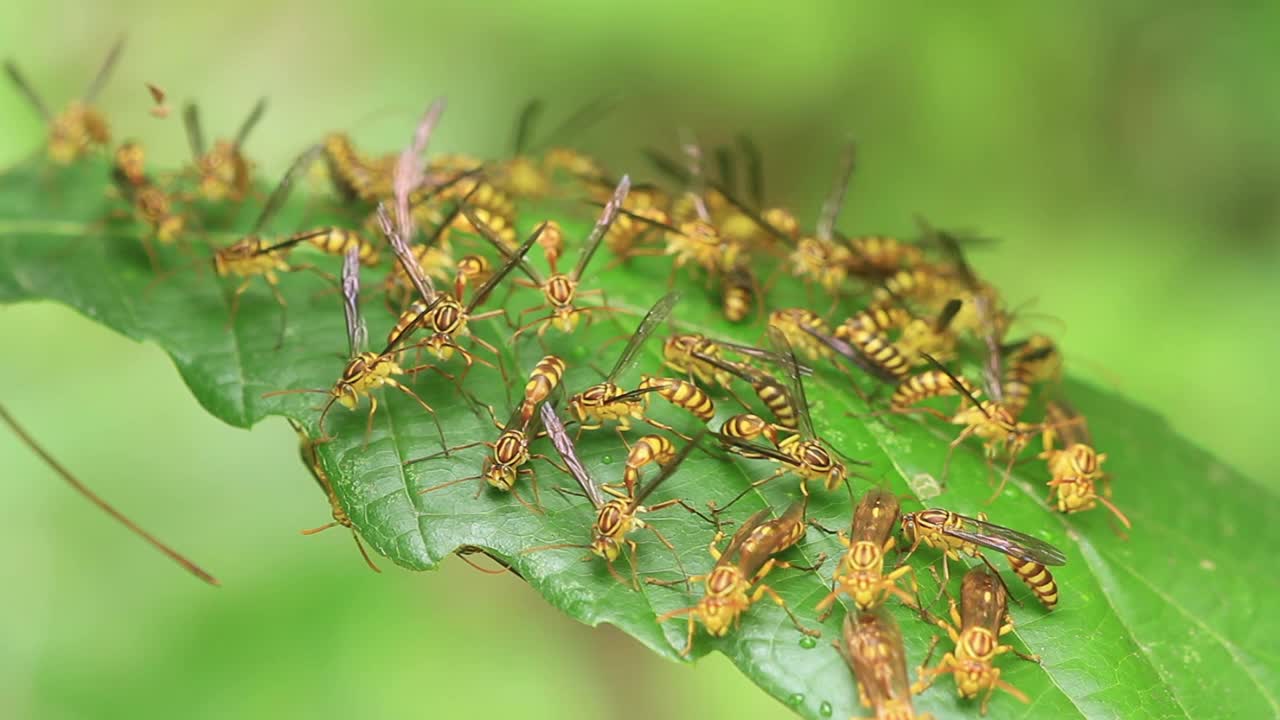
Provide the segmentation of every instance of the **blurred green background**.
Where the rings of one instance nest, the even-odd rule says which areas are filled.
[[[646,170],[634,150],[644,144],[672,147],[677,126],[693,128],[707,144],[748,129],[766,151],[770,194],[811,216],[831,178],[838,144],[850,134],[860,142],[859,169],[842,224],[846,230],[910,234],[913,214],[1001,239],[975,261],[1015,302],[1036,299],[1034,326],[1059,334],[1074,370],[1161,410],[1178,429],[1275,489],[1277,384],[1267,378],[1280,357],[1274,312],[1280,299],[1280,83],[1280,6],[1273,4],[1080,3],[1001,9],[898,9],[859,3],[689,5],[659,1],[607,9],[582,1],[475,6],[369,1],[351,13],[319,12],[313,2],[230,2],[188,7],[156,2],[6,3],[0,14],[0,48],[19,62],[52,106],[81,92],[117,32],[128,32],[129,47],[103,99],[120,137],[143,137],[163,166],[179,162],[186,148],[178,121],[151,118],[144,80],[166,88],[173,103],[199,98],[209,135],[228,135],[260,94],[274,103],[248,147],[270,173],[326,129],[349,128],[363,146],[388,150],[401,144],[428,98],[445,93],[451,102],[432,149],[496,154],[505,148],[517,107],[534,94],[549,100],[548,119],[608,90],[624,93],[626,104],[580,143],[618,168]],[[0,544],[9,550],[0,568],[0,718],[404,716],[785,717],[783,708],[752,688],[718,655],[689,668],[658,662],[616,631],[590,631],[555,614],[513,578],[482,576],[458,562],[432,575],[369,574],[341,529],[308,539],[295,532],[328,520],[328,507],[296,460],[293,436],[282,420],[246,433],[219,425],[197,407],[160,351],[123,340],[60,307],[38,304],[0,309],[2,400],[95,488],[223,577],[225,587],[213,592],[183,575],[75,496],[9,436],[0,432]],[[0,93],[0,162],[11,163],[35,146],[43,131],[31,110],[6,86]]]

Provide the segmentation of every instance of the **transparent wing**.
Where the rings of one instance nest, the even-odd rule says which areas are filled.
[[[606,379],[612,381],[624,374],[630,369],[640,349],[646,340],[654,331],[669,315],[681,296],[678,292],[669,292],[656,302],[645,315],[626,345]]]
[[[935,318],[934,325],[934,330],[939,333],[945,332],[963,306],[963,301],[959,298],[953,298],[947,302]]]
[[[792,466],[796,466],[796,460],[790,456],[770,446],[745,440],[718,432],[713,432],[714,437],[732,452],[748,457],[769,459]]]
[[[539,408],[543,424],[555,449],[593,505],[598,508],[605,502],[599,489],[577,456],[575,447],[556,412],[548,403]]]
[[[795,355],[794,350],[783,332],[770,325],[769,330],[769,339],[779,354],[788,359],[788,364],[780,368],[786,377],[790,398],[798,420],[800,434],[803,439],[810,440],[816,438],[802,380],[797,369],[800,365]]]
[[[249,234],[257,234],[264,226],[286,203],[294,184],[320,156],[323,150],[321,145],[313,145],[307,149],[295,159],[265,203]]]
[[[522,108],[517,118],[513,146],[513,155],[519,156],[524,153],[529,144],[535,126],[544,109],[542,100],[534,98],[527,102]]]
[[[193,159],[198,160],[206,154],[206,145],[199,114],[198,106],[193,101],[185,105],[183,113],[184,125]]]
[[[557,143],[564,142],[585,131],[598,122],[620,103],[621,97],[615,94],[610,94],[596,98],[579,108],[548,133],[543,140],[528,148],[529,152],[536,152],[547,148]]]
[[[111,48],[94,78],[88,87],[83,97],[85,103],[92,103],[105,86],[111,75],[124,46],[125,39],[122,35]]]
[[[764,182],[762,154],[758,146],[750,136],[743,134],[735,139],[740,153],[745,160],[748,191],[754,207],[758,209],[764,207]]]
[[[981,413],[990,420],[990,416],[982,404],[966,385],[959,380],[948,368],[930,354],[921,352],[921,357],[925,358],[927,362],[937,370],[945,374],[956,391],[965,397],[977,407]]]
[[[835,225],[842,207],[856,163],[856,145],[852,142],[848,142],[842,153],[838,172],[831,192],[826,199],[823,205],[816,228],[816,234],[819,240],[828,241],[833,239]]]
[[[381,229],[392,248],[402,268],[409,277],[422,299],[426,302],[431,302],[436,294],[430,279],[422,272],[421,267],[407,240],[392,221],[384,203],[380,203],[377,207],[377,214]]]
[[[466,308],[468,314],[482,303],[495,287],[497,287],[514,268],[521,263],[533,245],[538,239],[545,228],[547,222],[543,222],[537,227],[520,247],[476,290]],[[466,213],[473,226],[479,227],[484,224],[472,215],[468,208]]]
[[[942,528],[942,533],[1024,560],[1052,566],[1065,565],[1066,557],[1060,549],[1039,539],[1012,529],[962,515],[956,515],[961,521],[961,527],[946,526]]]
[[[266,110],[268,101],[264,96],[258,100],[238,130],[233,141],[233,146],[238,149],[243,145],[249,135],[260,121]]]
[[[759,347],[718,340],[710,340],[715,344],[738,353],[781,367],[790,367],[792,360],[777,352]],[[794,366],[801,375],[809,376],[813,374],[813,368],[803,364],[798,364]]]
[[[1091,434],[1084,418],[1071,406],[1066,401],[1059,399],[1047,401],[1045,410],[1046,414],[1045,424],[1052,426],[1052,432],[1060,437],[1065,447],[1075,444],[1093,445]]]
[[[7,59],[4,64],[5,70],[11,81],[28,102],[47,123],[53,121],[53,116],[39,95],[29,83],[14,62]]]
[[[731,149],[722,145],[716,147],[713,151],[717,169],[717,181],[722,186],[736,191],[738,184],[736,160]]]
[[[512,251],[507,248],[503,240],[495,234],[491,228],[472,213],[470,209],[466,207],[463,211],[468,220],[479,232],[499,253],[503,258],[510,260],[514,255]],[[532,282],[541,287],[545,285],[545,281],[541,274],[522,257],[517,264],[520,269]]]
[[[598,249],[604,237],[612,225],[630,190],[630,177],[624,174],[615,189],[611,198],[606,204],[591,233],[584,243],[582,251],[570,277],[575,281],[581,278],[583,272]]]
[[[363,351],[367,345],[367,329],[359,308],[359,246],[353,246],[346,252],[342,269],[342,291],[350,356],[354,357],[358,353]]]
[[[815,338],[822,342],[835,352],[850,361],[865,373],[885,383],[895,384],[899,383],[899,378],[878,365],[868,360],[860,350],[842,339],[821,332],[806,325],[800,327]]]

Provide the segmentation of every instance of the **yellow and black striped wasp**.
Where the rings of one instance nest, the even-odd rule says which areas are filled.
[[[467,337],[501,361],[501,356],[496,347],[470,332],[470,325],[475,322],[506,315],[505,307],[477,314],[476,309],[491,295],[493,290],[522,262],[525,256],[539,239],[547,226],[546,222],[541,223],[504,263],[473,291],[470,299],[464,305],[461,297],[465,283],[460,276],[453,293],[434,290],[428,278],[421,273],[415,257],[399,232],[393,228],[384,210],[379,208],[380,219],[404,270],[409,274],[421,296],[400,316],[392,330],[393,335],[405,331],[412,332],[420,327],[427,335],[412,347],[427,349],[441,361],[448,361],[455,351],[464,359],[465,367],[459,381],[466,377],[476,359],[471,351],[459,344],[459,338]],[[500,367],[505,379],[505,368]],[[492,365],[486,361],[478,360],[484,364]]]
[[[995,689],[1002,689],[1024,703],[1031,702],[1023,692],[1001,679],[1001,670],[993,666],[996,657],[1010,651],[1027,661],[1038,662],[1039,657],[1026,655],[1000,642],[1000,637],[1012,631],[1013,627],[1007,612],[1007,594],[999,578],[980,567],[969,571],[963,579],[960,608],[952,598],[950,604],[951,621],[925,616],[944,631],[955,644],[955,651],[947,652],[936,667],[927,667],[939,639],[935,637],[925,661],[921,666],[917,683],[911,687],[913,693],[923,692],[941,675],[953,673],[959,697],[971,699],[986,690],[980,705],[980,714],[985,715]]]
[[[491,452],[483,462],[480,474],[448,481],[422,490],[421,495],[471,480],[483,480],[476,498],[486,485],[502,492],[510,492],[523,505],[534,512],[541,512],[536,473],[528,465],[532,459],[542,459],[567,474],[568,469],[557,465],[547,456],[529,451],[529,443],[538,436],[536,409],[558,388],[565,369],[565,362],[556,355],[548,355],[541,359],[532,370],[526,383],[523,397],[513,410],[510,419],[504,424],[499,423],[491,408],[486,407],[494,424],[502,433],[492,442],[482,440],[453,447],[439,453],[406,461],[407,466],[480,445],[490,448]],[[515,492],[514,487],[521,474],[528,474],[533,494],[533,504],[528,503]]]
[[[1050,400],[1046,405],[1046,430],[1042,433],[1043,451],[1036,458],[1044,460],[1051,476],[1048,486],[1050,490],[1048,500],[1061,512],[1068,514],[1092,509],[1100,502],[1127,528],[1132,527],[1129,518],[1110,501],[1110,478],[1101,468],[1108,454],[1098,453],[1084,420],[1066,401]],[[1105,483],[1104,492],[1100,494],[1097,488],[1098,483]]]
[[[723,637],[740,624],[742,616],[757,602],[767,595],[782,609],[799,632],[810,637],[818,637],[820,632],[804,626],[777,592],[763,581],[772,570],[779,567],[812,570],[793,565],[775,557],[797,544],[805,536],[807,498],[793,502],[778,519],[771,519],[769,508],[761,509],[742,523],[722,553],[716,547],[725,535],[718,531],[708,548],[716,563],[707,574],[694,576],[678,581],[665,581],[647,577],[646,583],[662,586],[701,581],[705,587],[705,594],[695,605],[666,612],[656,619],[661,623],[682,615],[687,617],[687,639],[681,654],[691,653],[697,621],[701,621],[708,634],[714,637]],[[825,557],[819,557],[813,567],[820,566]]]
[[[200,118],[198,106],[193,102],[186,104],[183,115],[185,128],[192,155],[193,168],[198,179],[197,194],[204,199],[210,201],[230,200],[241,201],[250,189],[252,165],[242,152],[244,143],[265,112],[267,105],[267,98],[261,98],[255,104],[231,141],[218,139],[211,148],[207,147]]]
[[[314,442],[326,442],[332,439],[326,433],[324,424],[330,410],[335,403],[354,411],[364,397],[368,397],[370,401],[365,434],[366,446],[372,433],[373,420],[378,408],[378,401],[373,391],[385,386],[393,388],[409,396],[431,415],[437,428],[442,449],[446,447],[444,433],[435,410],[409,387],[399,381],[397,377],[433,367],[429,366],[405,369],[400,365],[399,356],[415,325],[410,325],[390,339],[384,349],[377,353],[367,350],[367,331],[359,309],[359,264],[358,249],[353,247],[348,252],[344,260],[342,276],[342,292],[350,357],[339,378],[330,389],[301,388],[268,392],[263,397],[300,393],[316,393],[328,395],[329,399],[322,407],[317,425],[323,436]],[[430,306],[421,311],[423,317],[435,308]]]
[[[975,518],[938,508],[930,508],[901,515],[900,524],[904,537],[911,545],[906,554],[908,558],[922,543],[943,552],[943,588],[949,577],[948,560],[959,560],[962,554],[987,561],[981,552],[982,548],[994,550],[1006,556],[1011,567],[1019,577],[1035,594],[1038,600],[1050,610],[1058,603],[1058,589],[1051,573],[1045,566],[1058,566],[1066,564],[1066,557],[1060,549],[1039,539],[1006,527],[989,523],[984,512]]]
[[[105,147],[110,143],[111,135],[106,116],[92,104],[105,86],[116,64],[124,44],[124,39],[120,37],[111,48],[94,78],[81,98],[73,101],[57,115],[53,114],[12,60],[5,60],[5,69],[10,79],[47,125],[47,155],[54,163],[66,166],[97,148]]]
[[[190,573],[208,584],[216,586],[220,585],[219,580],[199,566],[146,531],[125,515],[95,493],[39,444],[4,406],[0,403],[0,419],[9,427],[22,443],[26,445],[77,492],[137,536],[181,566]]]
[[[300,155],[290,167],[265,203],[249,233],[230,245],[215,250],[212,261],[214,271],[220,277],[234,276],[242,280],[232,294],[227,327],[234,323],[241,295],[249,288],[254,277],[263,277],[281,310],[280,342],[283,342],[287,319],[287,302],[280,292],[278,274],[298,270],[310,270],[332,281],[332,276],[309,264],[291,264],[288,260],[289,253],[302,242],[310,243],[325,253],[342,256],[352,249],[362,264],[371,265],[377,263],[377,252],[370,244],[354,232],[338,228],[327,228],[295,233],[282,240],[270,239],[260,234],[264,226],[285,204],[295,182],[319,156],[320,146],[313,146]]]
[[[842,643],[836,643],[838,649],[849,665],[857,681],[859,701],[862,705],[873,709],[875,720],[934,720],[931,714],[916,714],[912,704],[912,691],[906,663],[906,655],[901,631],[891,617],[883,611],[873,610],[846,614],[842,629]]]
[[[771,328],[770,339],[780,355],[786,360],[780,367],[788,381],[785,389],[790,408],[794,414],[796,429],[772,447],[733,436],[722,430],[715,435],[729,451],[750,458],[768,459],[778,463],[778,467],[772,475],[752,483],[719,511],[723,511],[755,488],[789,472],[795,473],[801,480],[801,493],[808,495],[808,480],[821,480],[828,491],[834,490],[847,481],[849,472],[845,463],[835,457],[835,451],[816,435],[813,427],[808,404],[799,370],[801,366],[784,334]],[[870,465],[865,461],[846,459],[851,464]]]
[[[681,296],[673,291],[659,299],[644,316],[604,380],[573,395],[568,399],[567,408],[571,416],[579,425],[579,431],[602,428],[606,422],[616,421],[618,435],[626,443],[624,433],[630,429],[632,420],[641,420],[660,429],[675,432],[672,428],[646,417],[645,394],[658,391],[658,387],[647,387],[626,391],[616,383],[635,365],[638,353],[647,339],[669,315]]]
[[[543,425],[557,453],[597,513],[592,528],[592,539],[589,544],[558,544],[528,548],[522,554],[561,548],[582,548],[605,560],[610,573],[621,583],[627,584],[613,566],[625,545],[629,550],[633,589],[639,590],[637,554],[638,546],[628,535],[634,530],[647,529],[672,553],[683,576],[683,566],[672,544],[656,529],[644,522],[639,516],[677,505],[709,522],[714,523],[682,499],[675,498],[644,507],[643,502],[677,471],[701,438],[701,434],[664,462],[659,463],[661,468],[647,484],[624,484],[625,491],[608,484],[597,484],[578,457],[574,444],[553,406],[545,403],[540,410]],[[632,448],[648,448],[642,442]],[[624,478],[634,478],[628,473]]]
[[[609,312],[613,309],[603,305],[578,307],[575,302],[585,296],[592,295],[604,296],[603,287],[579,291],[579,284],[585,270],[599,248],[604,237],[613,223],[630,189],[630,178],[624,174],[611,198],[606,204],[590,234],[584,242],[577,262],[569,273],[561,273],[558,269],[558,248],[546,253],[551,275],[544,277],[527,263],[520,262],[521,271],[528,276],[529,281],[517,280],[517,284],[537,289],[542,293],[544,300],[542,304],[522,310],[519,317],[546,309],[551,313],[516,329],[513,340],[530,328],[537,326],[540,338],[549,328],[554,327],[564,333],[572,333],[582,315],[597,312]],[[500,252],[507,253],[501,240],[484,231],[484,224],[469,216],[472,222]]]

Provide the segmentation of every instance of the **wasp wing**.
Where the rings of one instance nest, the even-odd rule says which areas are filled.
[[[124,46],[125,39],[122,35],[111,48],[94,78],[88,87],[83,97],[83,101],[87,104],[91,104],[102,90],[110,77]]]
[[[581,278],[583,272],[598,249],[603,239],[612,225],[630,190],[630,177],[624,174],[615,189],[611,198],[605,205],[591,233],[585,241],[578,260],[570,276],[575,281]]]
[[[575,447],[564,426],[553,407],[545,403],[540,409],[542,421],[553,446],[592,504],[599,509],[605,502],[600,490],[577,456]]]
[[[199,161],[206,154],[206,146],[198,107],[193,101],[185,105],[183,113],[184,126],[187,136],[193,159]]]
[[[523,262],[524,258],[545,229],[547,222],[540,223],[520,247],[476,290],[466,308],[468,315],[486,299],[493,289],[497,287],[514,268]],[[477,228],[484,227],[484,223],[474,216],[468,208],[465,212],[470,222]]]
[[[267,200],[251,229],[250,235],[257,234],[271,217],[282,208],[291,193],[293,185],[307,170],[323,151],[323,147],[319,145],[313,145],[307,149],[295,159]]]
[[[267,109],[267,98],[263,97],[258,100],[238,130],[233,141],[233,145],[237,150],[242,146],[247,139],[249,135],[259,122]]]
[[[1012,529],[962,515],[956,515],[960,521],[960,527],[946,526],[941,529],[942,533],[1024,560],[1052,566],[1064,565],[1067,559],[1064,553],[1056,547],[1039,539]]]
[[[367,342],[367,329],[359,308],[359,246],[352,246],[347,252],[344,258],[341,281],[347,334],[350,356],[354,357],[365,349]]]
[[[817,239],[824,241],[832,241],[835,225],[842,207],[856,163],[856,145],[852,142],[848,142],[841,154],[841,158],[835,182],[830,193],[823,204],[816,228]]]
[[[850,534],[853,541],[870,541],[881,547],[891,534],[900,514],[900,505],[895,495],[880,488],[872,488],[863,496],[854,512]]]
[[[434,288],[430,280],[422,271],[418,259],[412,251],[407,239],[393,222],[383,202],[377,205],[377,214],[381,229],[392,248],[402,268],[413,284],[424,301],[430,303],[436,295]]]
[[[641,347],[647,339],[670,314],[674,306],[680,298],[680,294],[676,292],[669,292],[656,302],[645,315],[630,338],[606,379],[611,382],[624,374],[631,368]]]
[[[859,685],[871,703],[871,707],[878,710],[891,701],[910,703],[911,694],[902,635],[896,623],[882,609],[869,612],[848,613],[843,626],[844,651]]]
[[[786,377],[788,390],[797,419],[802,439],[811,440],[816,438],[802,380],[798,371],[799,363],[790,342],[782,331],[773,326],[769,326],[769,339],[780,355],[788,359],[788,363],[780,368]]]
[[[4,64],[6,73],[19,91],[38,113],[46,123],[52,122],[53,116],[43,100],[27,80],[15,63],[7,59]]]
[[[516,156],[522,155],[527,147],[534,128],[544,109],[544,105],[541,100],[536,98],[528,101],[521,109],[517,117],[512,149],[512,154]]]

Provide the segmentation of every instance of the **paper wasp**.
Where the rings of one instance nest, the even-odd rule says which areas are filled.
[[[406,466],[479,445],[489,447],[492,452],[485,458],[480,475],[453,480],[422,490],[423,494],[471,480],[482,479],[481,492],[485,484],[503,492],[512,492],[519,502],[535,512],[540,504],[534,469],[525,466],[531,459],[541,459],[554,465],[549,457],[529,453],[529,444],[534,438],[537,427],[536,408],[546,401],[559,385],[565,369],[565,362],[557,356],[549,355],[539,361],[529,375],[521,402],[514,409],[508,423],[500,424],[489,407],[490,418],[501,433],[494,442],[479,441],[453,447],[439,453],[406,461]],[[521,473],[529,474],[533,493],[533,504],[526,503],[513,489]],[[569,472],[566,468],[555,466],[564,472]]]
[[[587,295],[604,296],[604,289],[578,290],[583,273],[595,254],[629,191],[630,179],[624,175],[610,200],[605,206],[593,229],[583,245],[577,262],[569,274],[558,272],[559,243],[549,243],[550,251],[546,253],[551,275],[545,278],[526,263],[519,264],[530,281],[516,280],[517,284],[538,289],[544,296],[543,304],[522,310],[519,317],[545,309],[550,310],[550,314],[518,328],[513,335],[513,339],[531,327],[538,326],[537,336],[543,336],[548,328],[554,327],[565,333],[572,333],[582,315],[597,311],[611,311],[607,306],[576,307],[575,301]],[[506,252],[504,247],[490,232],[485,236],[502,252]],[[477,228],[483,225],[472,219]]]
[[[794,392],[789,386],[772,375],[742,361],[728,361],[717,355],[721,347],[731,348],[748,356],[770,361],[790,373],[807,374],[811,369],[794,363],[794,358],[768,351],[735,344],[708,340],[702,336],[695,336],[702,339],[700,343],[686,351],[692,367],[711,368],[717,377],[728,377],[740,379],[748,383],[757,396],[771,412],[779,426],[794,431],[801,426],[799,416],[801,410],[794,399]],[[678,340],[691,336],[676,336]],[[714,350],[717,354],[711,354],[706,350]]]
[[[1056,377],[1061,370],[1061,356],[1054,342],[1044,335],[1033,335],[1024,341],[1000,347],[999,351],[1003,353],[1007,352],[1009,356],[1001,383],[1006,405],[1014,416],[1021,415],[1030,401],[1033,385],[1040,381]]]
[[[924,254],[918,246],[904,242],[896,238],[880,235],[866,235],[848,238],[847,243],[852,251],[849,267],[850,272],[861,277],[883,279],[902,271],[908,271],[924,263]]]
[[[5,60],[5,69],[10,79],[47,125],[47,154],[55,164],[66,165],[84,156],[95,148],[108,146],[110,139],[110,130],[106,117],[93,104],[104,87],[116,64],[123,47],[124,39],[120,38],[111,48],[94,78],[81,98],[73,101],[59,114],[54,115],[12,60]]]
[[[302,425],[292,419],[288,420],[298,436],[300,457],[304,465],[325,493],[330,505],[333,521],[318,527],[301,531],[303,535],[312,535],[336,526],[341,526],[349,529],[361,555],[370,569],[380,573],[379,569],[367,552],[351,520],[333,488],[331,481],[316,452],[316,444],[305,431]]]
[[[671,431],[671,428],[646,417],[644,396],[658,388],[642,388],[628,392],[623,390],[616,382],[634,366],[638,352],[651,334],[668,316],[679,298],[679,293],[669,293],[657,301],[645,315],[604,380],[570,397],[567,404],[568,410],[573,419],[579,423],[580,430],[598,429],[609,421],[617,421],[617,434],[625,440],[623,433],[630,429],[632,419],[644,421],[655,427]]]
[[[752,381],[740,371],[741,363],[724,359],[723,352],[727,350],[751,359],[764,361],[776,365],[787,361],[774,351],[712,338],[699,333],[676,333],[667,337],[663,345],[663,364],[699,382],[729,388],[735,377]],[[813,373],[811,368],[801,366],[800,373],[806,375]]]
[[[922,543],[942,552],[944,585],[949,578],[948,560],[959,560],[962,554],[985,560],[981,553],[982,547],[994,550],[1006,556],[1020,579],[1030,587],[1045,608],[1052,609],[1058,602],[1057,586],[1046,566],[1059,566],[1065,564],[1066,556],[1057,548],[1041,540],[1009,528],[987,522],[985,512],[974,518],[938,508],[932,508],[901,515],[900,523],[905,539],[912,544],[907,553],[908,558]]]
[[[797,567],[775,557],[795,545],[806,535],[805,513],[807,498],[794,502],[778,519],[769,519],[770,509],[760,510],[742,523],[722,553],[716,547],[725,535],[718,531],[708,548],[716,563],[708,573],[673,582],[647,578],[649,584],[668,586],[681,582],[704,582],[705,594],[695,605],[667,612],[657,618],[659,624],[679,616],[688,616],[687,639],[681,655],[688,655],[692,649],[696,621],[701,621],[708,634],[714,637],[723,637],[740,624],[741,618],[751,606],[767,595],[785,611],[792,624],[804,635],[818,637],[820,633],[803,625],[776,591],[762,582],[775,567]],[[821,565],[821,557],[815,565]]]
[[[821,316],[807,309],[795,307],[771,311],[768,318],[768,326],[784,334],[789,344],[798,349],[811,360],[830,358],[830,349],[814,336],[831,335],[831,331]]]
[[[372,203],[391,195],[392,177],[397,158],[394,154],[372,159],[364,156],[354,147],[349,136],[344,133],[331,133],[324,138],[321,145],[331,181],[340,196],[346,201],[359,200]]]
[[[900,507],[897,498],[890,492],[873,487],[863,497],[855,509],[849,534],[838,533],[839,542],[847,549],[833,575],[833,590],[817,604],[817,610],[826,610],[842,593],[850,595],[859,611],[865,611],[881,604],[892,594],[909,606],[918,608],[918,601],[898,586],[899,580],[908,576],[913,592],[918,592],[912,566],[903,565],[884,573],[885,556],[896,546],[893,531],[899,517]]]
[[[881,611],[865,611],[846,615],[842,632],[843,643],[837,643],[837,648],[850,666],[857,681],[859,701],[862,705],[873,709],[875,720],[932,720],[933,716],[929,714],[916,715],[911,700],[912,693],[902,635],[897,625],[888,614]]]
[[[781,366],[788,381],[786,388],[795,417],[797,427],[794,432],[777,443],[776,449],[729,435],[722,430],[716,436],[728,450],[745,457],[768,459],[778,463],[779,467],[772,475],[754,482],[719,511],[724,510],[753,489],[790,471],[801,477],[801,492],[808,495],[807,481],[818,479],[823,481],[827,490],[833,490],[847,481],[849,472],[845,464],[834,457],[834,452],[814,433],[808,405],[799,371],[799,364],[785,334],[771,328],[770,338],[782,357],[789,361]],[[865,461],[849,460],[852,464],[869,465]]]
[[[673,545],[657,530],[643,521],[640,515],[679,505],[691,513],[712,522],[680,498],[663,501],[647,507],[642,504],[657,488],[673,475],[701,439],[700,435],[671,457],[655,457],[662,469],[646,484],[632,484],[636,476],[630,472],[624,474],[625,492],[608,485],[598,485],[578,458],[574,444],[551,404],[543,404],[540,411],[543,424],[554,448],[596,511],[591,541],[588,545],[559,544],[528,548],[522,554],[546,550],[573,547],[587,549],[593,554],[604,559],[610,572],[618,582],[626,584],[613,566],[624,545],[629,548],[633,588],[639,591],[637,561],[637,543],[626,536],[635,529],[649,529],[673,555],[683,574],[683,567]],[[636,444],[630,449],[627,465],[629,470],[642,464],[635,456],[648,454],[655,447],[646,440]]]
[[[429,366],[405,369],[399,363],[398,356],[416,324],[410,325],[400,333],[390,339],[384,349],[377,353],[367,350],[367,331],[359,309],[359,268],[358,249],[352,247],[343,261],[342,291],[350,357],[339,378],[330,389],[292,389],[265,393],[263,398],[296,393],[316,393],[328,395],[329,399],[322,407],[318,422],[320,433],[325,434],[325,419],[335,402],[350,410],[355,410],[364,396],[370,399],[370,408],[366,420],[365,445],[369,440],[379,403],[372,391],[385,386],[393,388],[409,396],[431,415],[437,428],[442,448],[446,447],[443,429],[433,408],[411,389],[397,380],[397,376],[413,373],[423,369],[436,369]],[[333,439],[326,434],[314,442],[326,442]],[[429,306],[420,313],[423,318],[435,308]]]
[[[0,417],[19,439],[70,485],[77,492],[137,536],[181,566],[194,576],[211,585],[217,586],[221,583],[212,575],[137,525],[130,519],[91,490],[71,472],[59,462],[25,430],[1,403],[0,406]]]
[[[313,271],[329,279],[333,278],[311,265],[292,265],[286,260],[290,251],[300,243],[310,242],[326,253],[344,255],[350,250],[355,251],[361,263],[376,264],[377,252],[355,233],[337,228],[327,228],[297,233],[281,241],[273,242],[259,234],[266,222],[274,216],[285,203],[297,179],[318,156],[320,149],[317,145],[307,150],[294,161],[264,205],[249,233],[231,245],[216,249],[212,261],[215,273],[220,277],[234,276],[243,279],[232,294],[228,323],[229,327],[234,323],[241,295],[249,288],[253,278],[259,276],[264,279],[281,309],[280,343],[283,342],[287,318],[287,302],[280,292],[278,273],[302,269]]]
[[[392,332],[412,332],[420,327],[428,334],[413,346],[426,348],[440,360],[447,361],[455,351],[464,359],[465,367],[461,379],[465,378],[476,359],[472,352],[457,343],[460,337],[470,337],[473,342],[500,359],[497,348],[470,332],[470,325],[475,322],[506,315],[503,308],[476,314],[476,310],[523,259],[543,232],[546,223],[540,224],[516,251],[473,292],[464,306],[461,296],[465,284],[460,281],[455,284],[454,294],[444,291],[432,291],[428,281],[421,274],[412,256],[405,257],[408,249],[383,213],[384,229],[389,231],[402,266],[410,275],[423,296],[402,313]]]
[[[1036,457],[1045,461],[1051,475],[1048,501],[1054,504],[1060,512],[1073,513],[1093,509],[1099,501],[1127,528],[1131,527],[1130,521],[1108,498],[1110,491],[1109,479],[1101,467],[1108,454],[1097,452],[1087,427],[1076,411],[1064,401],[1048,401],[1046,408],[1046,427],[1042,435],[1044,451]],[[1098,494],[1096,485],[1099,481],[1107,483],[1105,494]],[[1055,447],[1060,439],[1062,448]]]
[[[1024,703],[1031,702],[1025,694],[1002,679],[1000,669],[993,666],[996,657],[1010,651],[1027,661],[1038,662],[1039,657],[1023,655],[1008,645],[1001,644],[999,638],[1012,631],[1012,623],[1007,614],[1007,595],[1004,587],[996,576],[981,567],[970,570],[964,577],[961,596],[961,607],[957,608],[954,598],[950,600],[951,623],[939,618],[930,618],[955,644],[955,650],[945,654],[937,666],[927,668],[929,657],[921,667],[917,683],[911,688],[916,694],[929,687],[939,675],[954,674],[958,694],[963,698],[972,699],[985,690],[979,713],[985,715],[995,689],[1002,689]],[[933,647],[938,643],[935,636]]]
[[[188,103],[184,109],[183,118],[198,181],[198,194],[206,200],[215,201],[226,199],[241,201],[250,189],[252,165],[240,150],[244,143],[265,112],[267,103],[266,98],[262,98],[257,101],[231,141],[217,140],[211,148],[207,148],[200,119],[198,107],[195,103]]]

